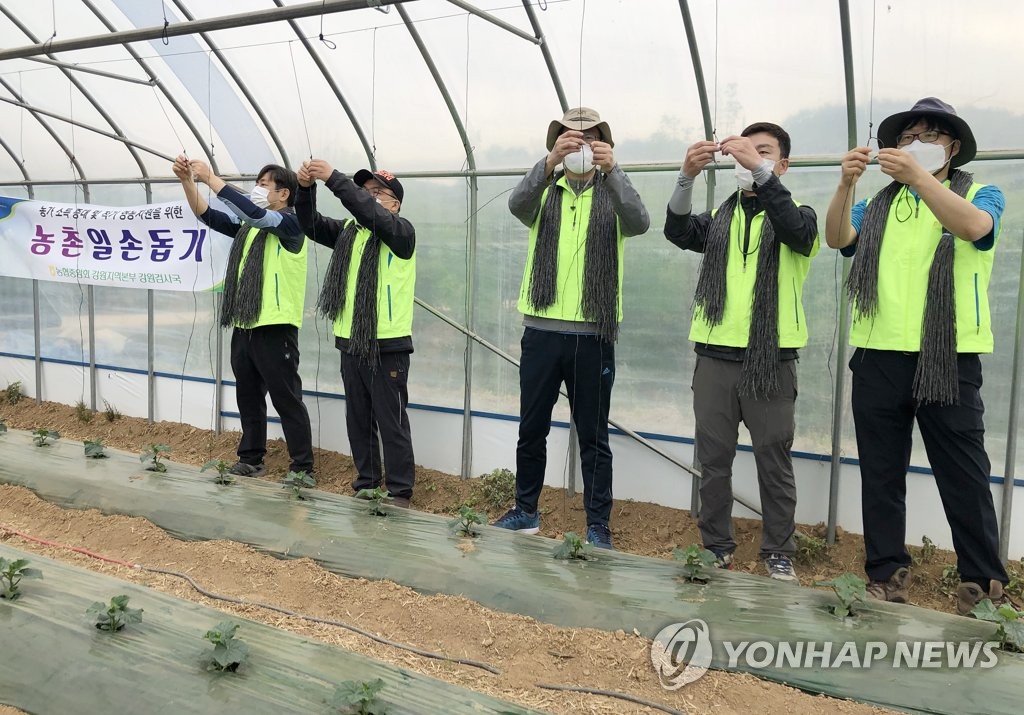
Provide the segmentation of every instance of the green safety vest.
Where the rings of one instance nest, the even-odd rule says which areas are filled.
[[[543,309],[535,309],[530,302],[529,285],[542,211],[538,215],[530,229],[527,259],[517,309],[525,315],[576,322],[590,322],[582,315],[582,305],[587,231],[589,224],[593,187],[589,187],[577,197],[570,188],[564,174],[556,183],[563,188],[557,258],[556,297],[553,305]],[[622,293],[624,241],[616,218],[616,237],[618,258],[617,320],[622,321]],[[545,205],[549,189],[545,189],[541,197],[541,207]]]
[[[741,348],[748,346],[761,232],[766,216],[762,210],[751,219],[750,240],[755,249],[747,253],[745,265],[742,247],[745,225],[745,215],[741,205],[737,202],[730,226],[726,280],[726,297],[722,323],[712,327],[700,314],[700,310],[695,308],[688,340],[695,342]],[[810,257],[805,256],[780,243],[778,279],[778,327],[780,348],[801,348],[808,343],[808,334],[802,300],[802,289],[808,273],[811,258],[819,252],[819,242],[816,236]]]
[[[300,252],[292,253],[283,247],[277,236],[267,233],[264,254],[263,279],[263,294],[260,312],[254,324],[240,327],[252,328],[267,325],[290,324],[301,329],[306,288],[307,264],[307,242],[304,238]],[[253,242],[260,229],[253,227],[248,232],[239,266],[239,282]]]
[[[856,347],[913,352],[920,352],[929,275],[935,251],[941,237],[941,224],[924,201],[919,200],[910,218],[895,217],[898,201],[894,200],[890,209],[879,256],[878,311],[874,318],[858,317],[855,310],[850,332],[850,344]],[[956,321],[957,351],[963,353],[988,353],[993,351],[994,345],[989,308],[988,289],[994,258],[994,247],[986,251],[978,250],[971,242],[954,238],[954,286]],[[965,197],[970,202],[983,185],[974,183]]]
[[[412,332],[416,271],[416,254],[408,259],[399,259],[382,240],[379,245],[380,252],[377,291],[377,339],[393,338],[410,336]],[[372,232],[368,229],[360,226],[356,232],[346,280],[346,296],[344,308],[336,317],[333,326],[335,336],[347,339],[351,338],[353,313],[357,286],[357,277],[364,250]]]

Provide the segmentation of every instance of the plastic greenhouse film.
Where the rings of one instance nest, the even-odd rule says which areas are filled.
[[[337,685],[344,681],[369,682],[379,678],[385,683],[376,700],[394,714],[455,713],[527,713],[536,712],[296,635],[123,581],[0,545],[0,556],[9,559],[26,558],[43,573],[43,579],[21,582],[21,597],[14,601],[0,600],[3,645],[0,651],[0,702],[34,713],[90,714],[143,712],[152,714],[248,713],[327,713]],[[206,670],[214,648],[201,636],[227,618],[241,626],[235,635],[249,646],[249,655],[235,673]],[[96,628],[85,612],[94,601],[108,602],[113,595],[129,595],[128,608],[143,608],[142,620],[113,634]]]
[[[963,643],[976,648],[994,635],[995,625],[924,609],[873,602],[859,605],[857,618],[842,620],[826,610],[837,601],[831,592],[793,586],[743,573],[716,571],[706,586],[682,582],[678,563],[620,553],[599,552],[595,561],[558,561],[551,556],[557,542],[486,527],[471,552],[463,553],[445,518],[402,509],[389,509],[386,517],[370,516],[368,502],[311,490],[306,501],[290,499],[280,486],[263,480],[243,480],[232,486],[220,487],[192,466],[172,464],[165,475],[143,471],[136,456],[110,451],[110,460],[83,460],[78,445],[56,443],[41,455],[26,432],[11,431],[0,443],[0,481],[27,487],[43,498],[63,506],[144,517],[182,539],[231,539],[282,557],[309,557],[335,573],[353,577],[388,579],[424,592],[461,595],[494,609],[524,614],[558,626],[634,630],[652,639],[664,628],[696,619],[706,622],[712,649],[711,667],[747,672],[810,691],[916,712],[959,713],[975,710],[982,701],[987,713],[1019,713],[1020,684],[1024,681],[1024,657],[1000,651],[996,667],[932,667],[921,654],[926,643]],[[781,642],[811,644],[820,651],[828,642],[831,658],[764,661],[764,647],[730,663],[728,644],[775,645]],[[835,663],[847,643],[861,656],[860,666]],[[895,659],[896,648],[917,648],[916,666]],[[885,644],[886,656],[862,665],[877,644]]]

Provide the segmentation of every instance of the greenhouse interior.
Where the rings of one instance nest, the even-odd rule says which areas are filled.
[[[1024,327],[1024,62],[1011,34],[1024,25],[1024,3],[996,0],[0,0],[0,563],[26,558],[46,574],[22,581],[23,598],[0,601],[0,620],[18,625],[24,656],[0,647],[0,712],[347,712],[324,707],[338,683],[380,679],[388,712],[1016,712],[1024,672],[1024,508],[1019,416]],[[942,476],[960,468],[916,426],[931,424],[918,414],[895,499],[906,513],[903,545],[919,590],[909,606],[862,599],[846,618],[823,614],[831,597],[826,578],[865,574],[863,469],[852,399],[860,308],[850,296],[859,273],[853,251],[831,248],[832,203],[877,198],[895,177],[887,162],[923,133],[885,120],[936,98],[970,156],[959,175],[998,189],[1000,205],[980,235],[989,236],[984,272],[973,274],[972,311],[956,299],[955,327],[989,311],[993,347],[960,346],[979,366],[974,461],[987,457],[990,555],[1004,566],[1010,607],[1000,628],[997,665],[939,665],[891,657],[905,642],[988,643],[991,623],[955,616],[966,526],[949,522],[967,496]],[[349,230],[359,221],[329,186],[372,186],[415,231],[406,430],[417,473],[410,511],[363,523],[338,346],[356,346],[358,317],[344,336],[320,307],[326,285],[350,268],[335,247],[306,240],[295,350],[316,481],[282,507],[288,428],[267,399],[266,437],[278,443],[268,480],[215,486],[208,464],[234,462],[242,424],[233,330],[221,326],[242,240],[201,220],[188,201],[232,217],[236,194],[249,206],[270,164],[298,172],[298,205],[319,184],[315,210]],[[619,215],[615,336],[605,447],[616,551],[569,563],[550,559],[555,543],[488,527],[509,506],[519,508],[516,486],[489,507],[479,538],[457,552],[445,526],[496,474],[518,471],[526,390],[535,388],[521,371],[546,225],[514,211],[532,173],[586,117],[601,182],[616,180],[642,204],[645,230],[627,232]],[[693,217],[753,193],[737,189],[746,127],[781,126],[792,146],[773,161],[800,214],[816,218],[814,246],[797,257],[806,272],[801,295],[795,286],[797,328],[806,340],[792,344],[795,429],[785,451],[792,457],[799,587],[766,577],[759,544],[765,465],[744,423],[731,467],[738,562],[680,587],[677,562],[692,542],[700,552],[701,460],[698,458],[695,371],[704,354],[691,338],[712,253],[684,250],[669,238],[681,189],[692,203]],[[474,632],[471,617],[440,620],[426,630],[463,629],[446,656],[487,661],[497,650],[510,676],[466,674],[466,665],[382,652],[234,610],[256,653],[236,686],[193,665],[200,646],[182,639],[192,622],[206,624],[223,605],[125,570],[102,570],[21,535],[63,543],[54,525],[83,509],[145,520],[163,539],[252,546],[245,558],[309,559],[329,577],[391,581],[409,590],[408,600],[463,596],[481,611],[590,635],[585,658],[546,641],[552,665],[528,668],[501,648],[503,635]],[[566,382],[541,437],[541,535],[562,541],[592,527],[582,448]],[[69,591],[114,595],[115,577],[135,602],[147,601],[143,623],[127,625],[111,666],[79,664],[107,647],[73,615],[32,614],[33,591],[53,609],[78,609]],[[890,657],[849,667],[828,660],[737,657],[729,643],[785,640],[886,645]],[[704,671],[699,646],[681,660],[657,649],[672,622],[711,630]],[[77,442],[98,438],[90,430],[123,416],[124,435],[109,440],[112,459],[84,464]],[[167,477],[141,470],[138,451],[148,446],[157,465],[171,429],[190,447],[170,450]],[[146,546],[130,538],[77,546],[95,552],[116,543],[120,560],[146,562]],[[378,476],[392,446],[370,414]],[[271,601],[276,582],[237,592],[240,603]],[[842,184],[856,147],[864,147],[865,167],[856,184]],[[680,174],[701,141],[713,147],[693,177]],[[124,672],[143,678],[126,696],[113,684]],[[54,414],[82,422],[58,441]],[[404,640],[398,622],[363,627]],[[977,185],[953,198],[977,212]],[[780,275],[777,315],[792,300]],[[133,645],[167,641],[142,660]],[[67,637],[68,651],[51,659],[56,637]],[[361,306],[353,267],[347,298]],[[954,255],[987,250],[958,240]],[[937,230],[955,219],[935,208]],[[422,648],[437,649],[442,640],[422,635]]]

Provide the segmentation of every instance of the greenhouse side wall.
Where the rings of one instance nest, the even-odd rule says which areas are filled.
[[[682,509],[690,507],[691,477],[684,470],[624,434],[614,432],[610,443],[615,457],[615,498],[652,502]],[[417,462],[422,466],[454,474],[460,472],[462,413],[456,409],[413,403],[410,413]],[[188,423],[207,430],[215,427],[213,381],[179,379],[165,376],[155,379],[155,420]],[[925,534],[943,548],[952,548],[951,534],[941,514],[943,509],[932,476],[928,471],[914,467],[908,477],[907,543],[919,543]],[[473,420],[473,474],[483,474],[500,467],[514,468],[518,421],[509,415],[475,414]],[[826,455],[796,452],[794,462],[798,490],[797,521],[812,524],[827,520],[830,463]],[[126,415],[145,417],[147,410],[146,374],[102,368],[97,371],[97,405],[107,400]],[[321,392],[306,397],[315,439],[322,448],[348,453],[349,448],[344,426],[344,397]],[[89,400],[87,367],[46,359],[42,365],[41,399],[68,404]],[[851,461],[843,461],[839,478],[838,525],[846,530],[861,533],[859,467]],[[566,487],[569,453],[569,431],[567,423],[557,422],[549,436],[546,484]],[[734,467],[734,491],[739,498],[756,505],[759,501],[753,453],[741,445]],[[37,394],[33,359],[0,354],[0,385],[19,380],[29,395]],[[652,444],[687,465],[693,460],[692,440],[686,437],[645,434]],[[222,392],[222,428],[238,429],[232,385],[226,383]],[[1010,536],[1009,558],[1024,558],[1024,520],[1015,519]],[[282,438],[280,425],[272,408],[268,437]],[[1002,485],[994,481],[991,487],[997,510],[1002,498]],[[757,518],[755,514],[737,504],[734,511],[735,516]],[[1018,481],[1017,496],[1024,498]],[[582,481],[576,480],[577,489],[582,489]]]

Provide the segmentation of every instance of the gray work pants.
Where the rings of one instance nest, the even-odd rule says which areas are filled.
[[[796,491],[791,454],[795,426],[794,411],[797,392],[796,360],[782,361],[779,366],[781,391],[770,399],[755,399],[739,395],[738,388],[743,363],[698,355],[692,383],[694,412],[696,421],[696,453],[701,465],[700,509],[699,526],[705,547],[721,554],[732,553],[736,547],[732,518],[732,466],[737,448],[738,426],[741,419],[750,433],[756,465],[762,511],[761,557],[776,553],[791,555],[794,551]]]

